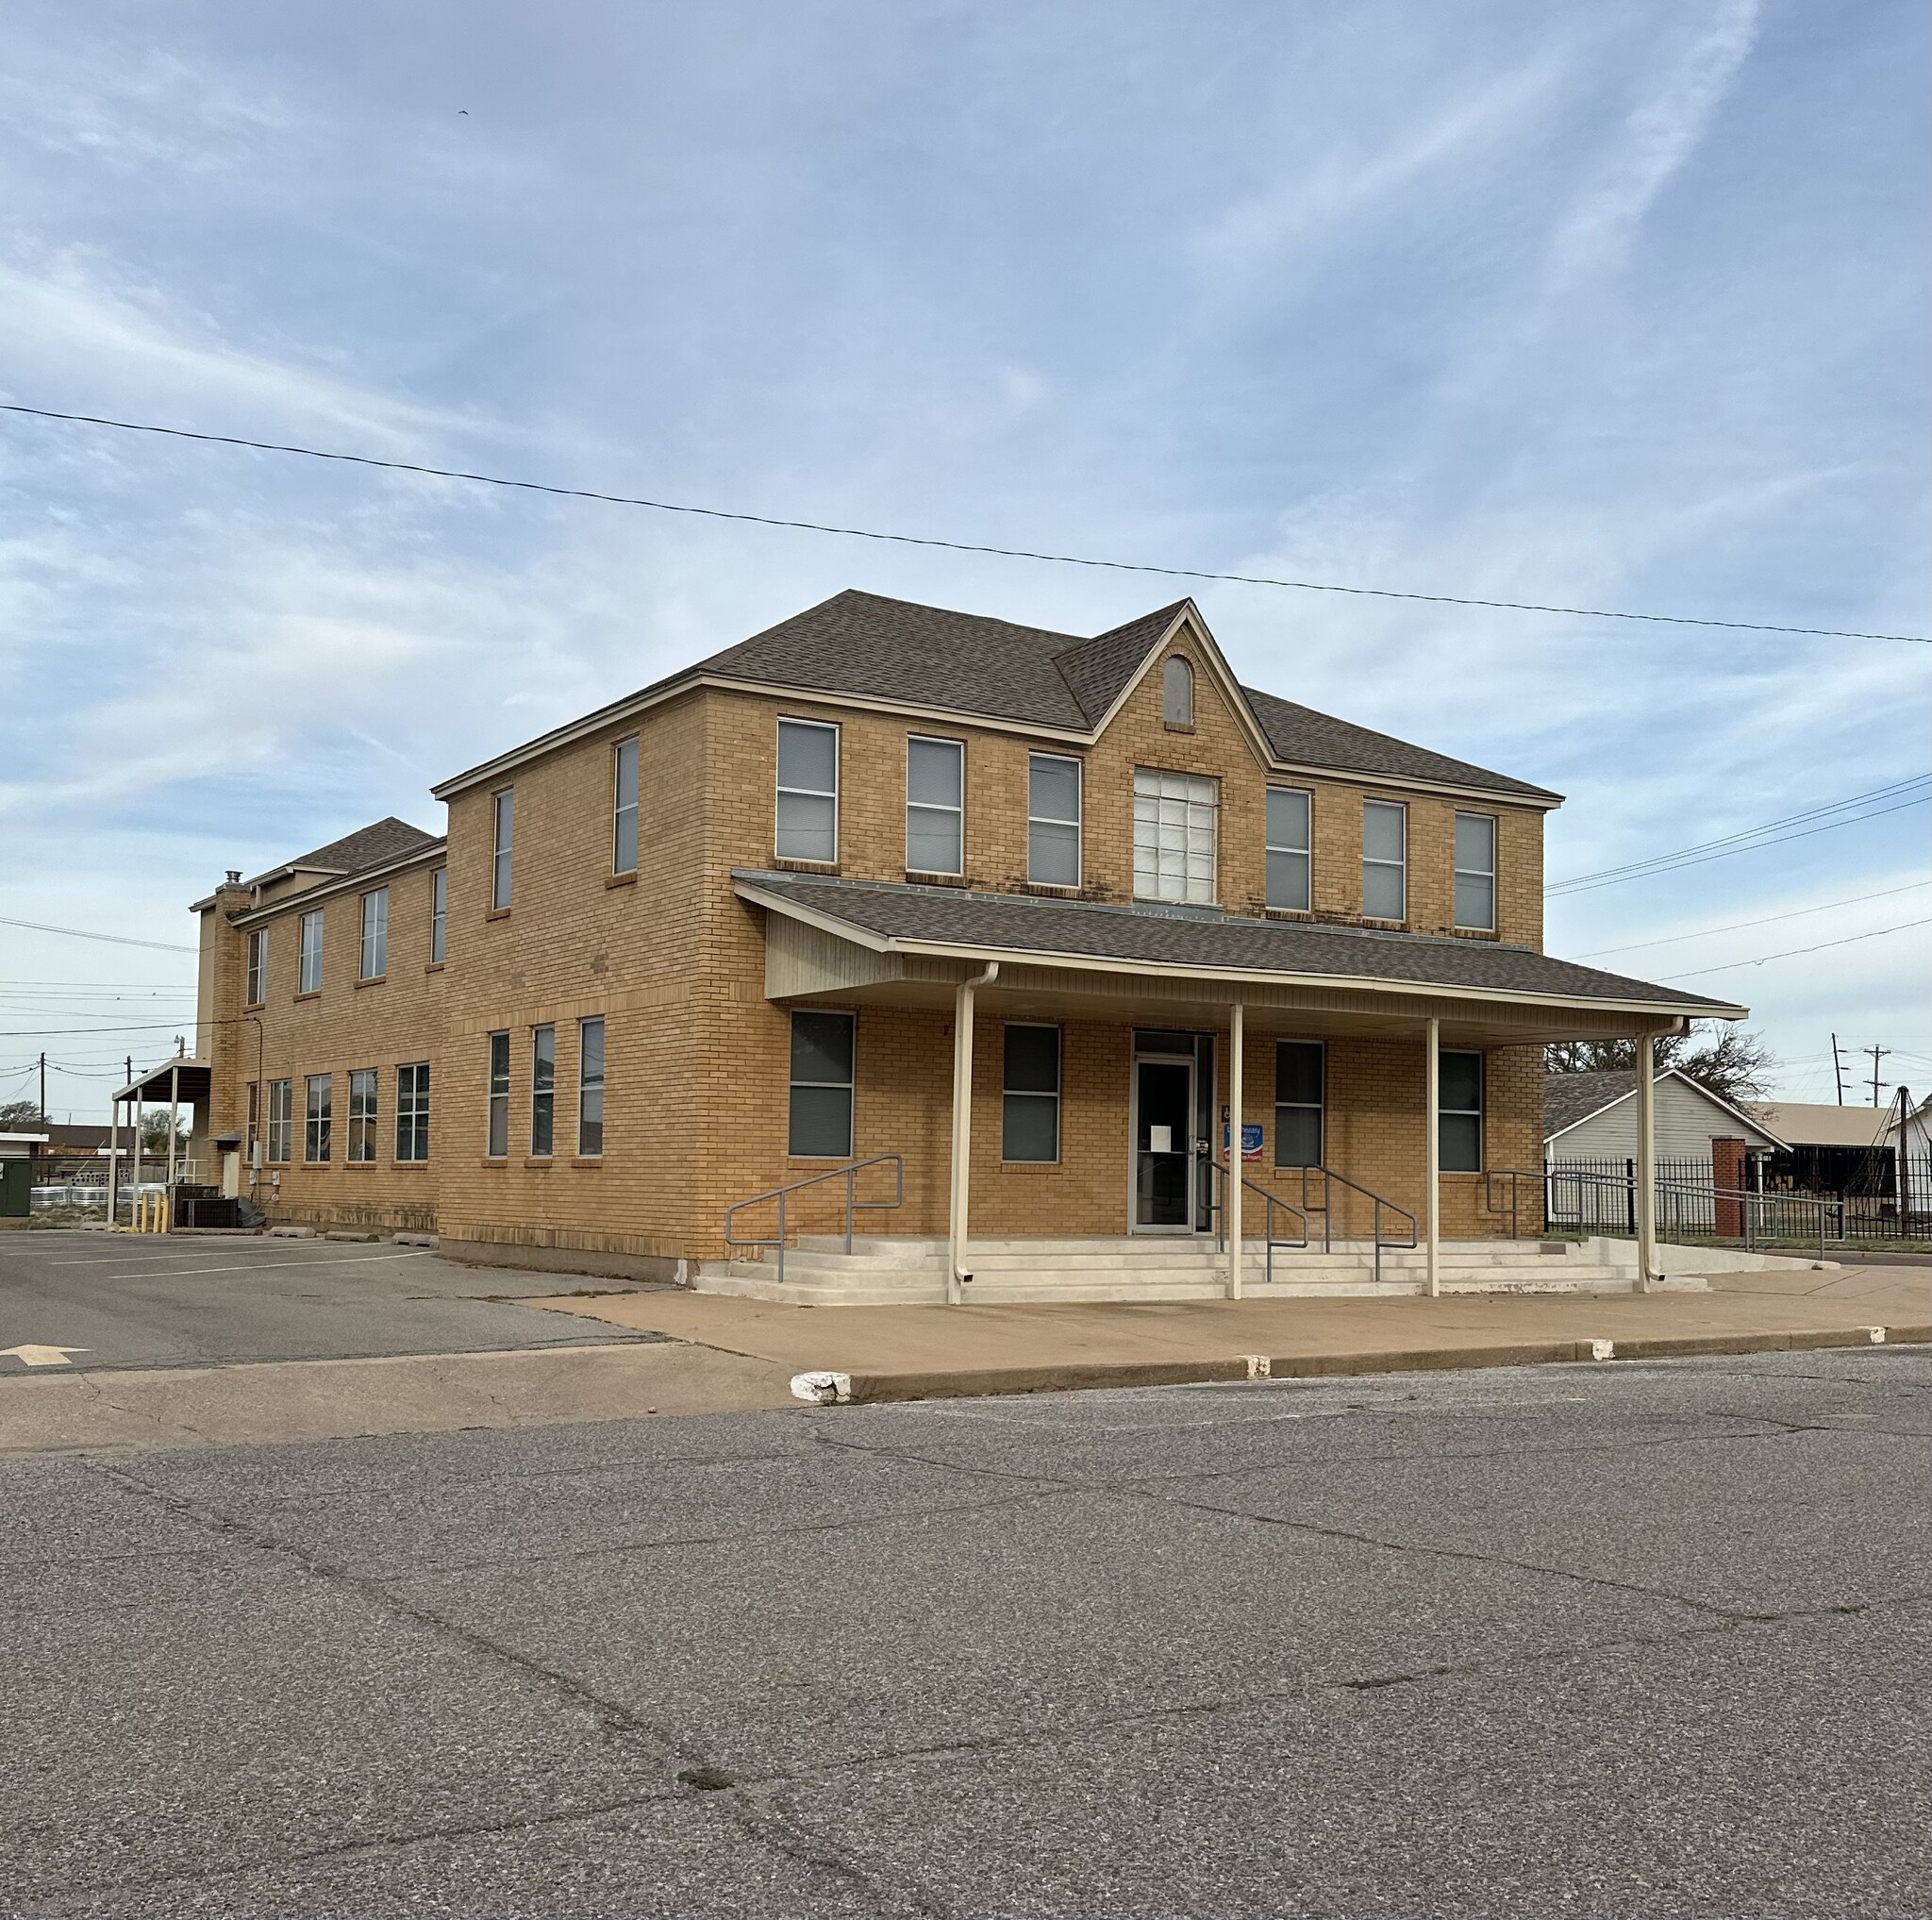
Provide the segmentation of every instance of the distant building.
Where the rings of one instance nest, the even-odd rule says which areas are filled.
[[[1746,1104],[1745,1110],[1765,1127],[1780,1135],[1787,1146],[1765,1164],[1767,1184],[1777,1189],[1833,1195],[1889,1195],[1895,1192],[1894,1154],[1887,1139],[1887,1124],[1895,1109],[1780,1101]]]
[[[1636,1075],[1632,1069],[1546,1075],[1544,1085],[1544,1159],[1551,1162],[1622,1161],[1637,1154]],[[1786,1143],[1760,1119],[1726,1102],[1679,1070],[1672,1069],[1655,1082],[1656,1154],[1658,1162],[1693,1161],[1709,1168],[1714,1140],[1742,1141],[1745,1160],[1759,1160],[1785,1150]]]

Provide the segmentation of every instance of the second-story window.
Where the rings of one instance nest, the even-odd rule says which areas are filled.
[[[507,910],[511,904],[514,807],[514,789],[506,789],[492,795],[493,831],[491,910]]]
[[[1163,669],[1163,720],[1170,725],[1192,726],[1193,721],[1193,673],[1190,663],[1184,657],[1173,656],[1168,659]]]
[[[1215,868],[1218,782],[1212,778],[1145,768],[1135,769],[1134,832],[1134,892],[1138,898],[1194,904],[1212,904],[1215,898]]]
[[[1311,904],[1311,795],[1305,790],[1270,787],[1266,794],[1266,904],[1270,909],[1309,910]]]
[[[256,1006],[265,1003],[266,989],[267,928],[261,928],[250,932],[247,938],[245,1005]]]
[[[317,909],[302,915],[300,923],[299,945],[298,992],[304,993],[320,992],[323,984],[323,953],[325,918],[323,910]]]
[[[430,962],[440,964],[444,960],[446,948],[447,897],[447,868],[439,867],[432,872],[431,880]]]
[[[1028,880],[1037,885],[1076,888],[1081,884],[1082,857],[1081,839],[1081,762],[1070,757],[1035,753],[1028,760]]]
[[[1363,814],[1362,910],[1364,917],[1402,922],[1407,916],[1406,868],[1407,807],[1399,803],[1365,801]]]
[[[640,741],[635,737],[618,743],[613,753],[613,874],[635,873],[638,866]]]
[[[778,724],[776,801],[774,849],[778,858],[829,863],[838,860],[838,823],[839,728],[824,723],[782,719]]]
[[[361,928],[358,978],[368,980],[385,977],[387,970],[387,940],[389,917],[389,893],[386,888],[374,891],[361,896]]]
[[[909,736],[908,742],[907,866],[909,871],[955,877],[963,875],[963,743],[954,741]]]
[[[546,1024],[532,1028],[531,1134],[530,1152],[533,1157],[550,1157],[554,1148],[556,1034],[555,1026]]]
[[[1494,932],[1496,927],[1496,821],[1492,815],[1459,812],[1455,815],[1455,925],[1459,928]]]

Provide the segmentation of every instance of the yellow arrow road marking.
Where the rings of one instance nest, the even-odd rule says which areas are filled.
[[[87,1352],[92,1349],[28,1344],[0,1350],[0,1358],[14,1357],[29,1367],[58,1366],[71,1365],[68,1355]]]

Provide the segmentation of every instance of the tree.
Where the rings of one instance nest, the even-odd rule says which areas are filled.
[[[165,1111],[154,1111],[143,1114],[141,1130],[142,1149],[145,1156],[159,1159],[167,1157],[169,1138],[169,1117]],[[181,1118],[176,1138],[177,1149],[189,1138],[192,1128],[191,1119],[185,1115]]]
[[[42,1130],[42,1114],[37,1101],[19,1099],[0,1105],[0,1132],[30,1132]]]
[[[1688,1034],[1658,1037],[1654,1046],[1657,1071],[1674,1068],[1729,1104],[1764,1098],[1778,1062],[1762,1037],[1727,1023],[1694,1023]],[[1634,1038],[1554,1043],[1546,1048],[1546,1069],[1555,1074],[1607,1070],[1634,1071],[1638,1046]]]

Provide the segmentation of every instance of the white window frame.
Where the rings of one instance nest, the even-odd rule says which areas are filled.
[[[1041,752],[1029,752],[1027,761],[1028,884],[1076,892],[1084,883],[1084,761],[1080,757]],[[1075,855],[1074,877],[1072,881],[1041,880],[1034,872],[1034,829],[1035,826],[1073,826]],[[1044,762],[1072,765],[1075,769],[1074,793],[1075,806],[1073,819],[1041,815],[1034,812],[1033,772],[1036,765]]]
[[[1407,830],[1408,810],[1406,803],[1366,798],[1363,804],[1363,835],[1362,866],[1364,880],[1362,910],[1363,917],[1389,922],[1406,922],[1407,918]],[[1367,849],[1366,824],[1370,809],[1383,809],[1398,814],[1401,829],[1401,857],[1394,860],[1370,856]],[[1371,912],[1367,901],[1366,876],[1371,867],[1396,870],[1401,883],[1401,911],[1393,915]]]
[[[332,1158],[333,1074],[307,1075],[305,1084],[305,1106],[304,1165],[326,1165]],[[322,1100],[318,1106],[317,1089],[322,1091]]]
[[[365,981],[386,977],[389,920],[389,889],[385,887],[361,894],[361,918],[358,966],[358,978]]]
[[[1218,898],[1219,780],[1210,776],[1194,775],[1158,767],[1135,766],[1134,772],[1133,879],[1134,898],[1166,904],[1214,905]],[[1191,873],[1198,813],[1204,810],[1208,816],[1208,872],[1204,881]],[[1168,816],[1173,809],[1181,809],[1178,824],[1183,839],[1178,875],[1169,873],[1165,833],[1174,823]],[[1143,871],[1151,866],[1151,887],[1143,884]]]
[[[292,1080],[290,1077],[269,1080],[265,1140],[267,1160],[274,1164],[290,1164],[292,1144]]]
[[[402,1063],[396,1067],[396,1161],[408,1164],[425,1163],[429,1158],[429,1132],[431,1083],[430,1061]]]
[[[818,1008],[793,1009],[788,1027],[787,1159],[836,1160],[852,1159],[856,1152],[857,1013],[844,1010]],[[850,1077],[844,1081],[799,1081],[795,1077],[795,1044],[792,1038],[799,1017],[839,1019],[846,1023],[850,1038]],[[831,1154],[801,1153],[796,1149],[792,1110],[792,1093],[799,1088],[841,1088],[846,1097],[846,1145],[843,1152]]]
[[[1487,1142],[1486,1114],[1486,1056],[1479,1051],[1443,1049],[1440,1059],[1465,1058],[1475,1061],[1476,1105],[1473,1108],[1451,1108],[1446,1105],[1446,1091],[1439,1069],[1439,1096],[1437,1116],[1439,1163],[1444,1173],[1479,1173],[1484,1169]],[[1474,1119],[1476,1126],[1476,1153],[1474,1167],[1449,1167],[1441,1151],[1441,1123],[1444,1118]]]
[[[298,993],[320,993],[323,987],[325,931],[325,910],[318,908],[302,914],[299,925]]]
[[[1264,899],[1268,909],[1284,911],[1312,911],[1312,834],[1314,795],[1311,789],[1270,782],[1264,795]],[[1276,840],[1273,821],[1273,796],[1277,793],[1299,796],[1304,803],[1304,843],[1298,845]],[[1300,861],[1303,898],[1297,903],[1276,899],[1274,881],[1276,855]]]
[[[605,1144],[608,1030],[605,1015],[578,1020],[578,1047],[576,1150],[578,1158],[594,1159],[602,1156]],[[597,1035],[594,1074],[591,1068],[591,1051],[586,1039],[592,1028]],[[596,1128],[595,1144],[588,1144],[587,1127],[593,1125]],[[594,1103],[594,1119],[588,1110]]]
[[[507,1161],[508,1155],[509,1125],[510,1050],[511,1037],[508,1029],[489,1032],[487,1057],[486,1160]]]
[[[513,785],[492,792],[492,857],[491,900],[491,911],[508,911],[511,904],[513,887],[514,791]]]
[[[1492,932],[1497,930],[1499,903],[1498,898],[1498,819],[1494,814],[1457,809],[1453,824],[1454,893],[1454,924],[1458,929]],[[1464,820],[1483,823],[1489,830],[1489,865],[1487,870],[1464,867],[1461,858],[1461,827]],[[1488,881],[1490,910],[1487,921],[1464,918],[1462,883],[1465,877]]]
[[[950,877],[964,877],[964,853],[965,742],[946,737],[908,734],[907,741],[907,780],[906,868],[908,873],[921,873]],[[952,806],[912,798],[912,762],[915,746],[937,747],[951,750],[958,772],[958,802]],[[913,859],[913,813],[952,816],[958,852],[952,867],[935,866]]]
[[[1284,1037],[1276,1041],[1274,1069],[1274,1165],[1279,1168],[1293,1168],[1305,1165],[1320,1166],[1325,1162],[1326,1144],[1326,1043]],[[1286,1046],[1313,1047],[1320,1059],[1318,1098],[1313,1102],[1282,1099],[1281,1050]],[[1285,1141],[1285,1130],[1280,1123],[1284,1112],[1309,1112],[1316,1114],[1317,1158],[1312,1162],[1284,1161],[1281,1157]]]
[[[447,899],[447,867],[440,865],[431,874],[430,964],[441,964],[446,955]]]
[[[253,1007],[265,1004],[267,977],[267,927],[262,927],[248,932],[247,943],[245,1005]]]
[[[379,1068],[349,1070],[348,1121],[345,1160],[352,1163],[374,1163],[377,1159],[377,1126],[379,1115]]]
[[[1001,1155],[1002,1164],[1024,1165],[1058,1165],[1062,1158],[1062,1105],[1064,1087],[1064,1028],[1056,1023],[1021,1021],[1002,1023],[1002,1127]],[[1006,1034],[1019,1029],[1052,1032],[1055,1037],[1054,1064],[1054,1086],[1051,1092],[1036,1089],[1014,1089],[1007,1083]],[[1014,1101],[1051,1103],[1054,1150],[1050,1156],[1014,1158],[1008,1152],[1007,1119]]]
[[[1195,700],[1195,675],[1191,660],[1183,655],[1175,654],[1168,657],[1162,667],[1162,705],[1164,725],[1191,726],[1194,725]],[[1175,712],[1174,691],[1177,681],[1184,693],[1184,712]],[[1174,675],[1177,667],[1180,671],[1179,676]]]
[[[841,794],[842,742],[841,726],[835,723],[780,715],[776,724],[774,774],[774,858],[810,864],[834,865],[838,863],[841,821]],[[778,772],[786,729],[814,729],[832,735],[832,784],[829,790],[785,787],[780,781]],[[829,797],[832,803],[831,842],[829,853],[823,856],[788,853],[782,849],[784,802],[787,795],[821,800]]]
[[[530,1154],[533,1158],[552,1158],[555,1146],[556,1080],[556,1026],[548,1022],[531,1027],[531,1060]]]
[[[612,875],[634,874],[638,871],[641,778],[641,737],[633,735],[616,743],[613,747]],[[625,857],[626,818],[628,822],[628,860]],[[625,799],[626,777],[630,796]]]

